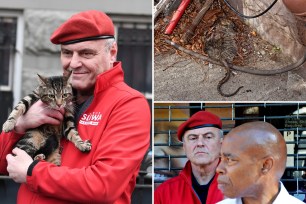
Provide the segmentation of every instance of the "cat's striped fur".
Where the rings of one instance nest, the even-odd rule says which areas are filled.
[[[61,76],[45,77],[38,75],[39,77],[40,84],[31,95],[30,94],[22,99],[13,110],[4,124],[3,129],[4,132],[9,132],[14,129],[17,119],[22,115],[26,113],[30,106],[40,99],[43,102],[48,105],[47,107],[51,109],[57,109],[60,107],[64,107],[65,111],[64,119],[61,125],[57,126],[45,124],[37,128],[28,130],[22,138],[17,142],[16,146],[26,151],[33,159],[44,159],[57,165],[61,165],[60,146],[60,140],[64,135],[69,141],[73,142],[78,149],[83,152],[87,152],[91,150],[91,143],[88,141],[83,141],[80,137],[76,129],[74,121],[74,99],[72,87],[69,82],[70,72],[68,76]]]

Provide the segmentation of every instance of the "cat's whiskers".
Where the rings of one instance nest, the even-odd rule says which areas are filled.
[[[44,108],[39,111],[42,112],[45,110],[59,110],[59,108],[54,108],[50,106],[45,106]]]

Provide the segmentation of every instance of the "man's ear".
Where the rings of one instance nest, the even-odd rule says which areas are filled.
[[[110,50],[111,60],[111,64],[112,64],[117,60],[116,57],[117,59],[117,55],[118,49],[117,44],[118,43],[114,42]]]
[[[269,157],[271,156],[264,158],[263,160],[261,172],[264,174],[267,174],[272,168],[274,164],[274,160],[273,157]]]

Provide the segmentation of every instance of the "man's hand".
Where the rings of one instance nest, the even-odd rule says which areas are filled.
[[[30,165],[33,161],[33,160],[25,151],[18,148],[14,148],[12,151],[13,154],[8,154],[6,157],[8,165],[7,168],[9,175],[15,182],[20,183],[25,183],[26,181],[27,171]]]
[[[65,108],[62,108],[58,110],[48,108],[46,104],[45,104],[40,100],[34,104],[30,107],[26,114],[21,116],[17,121],[16,125],[15,126],[15,131],[18,133],[25,133],[27,129],[35,128],[40,126],[44,124],[59,125],[63,119],[64,109]]]

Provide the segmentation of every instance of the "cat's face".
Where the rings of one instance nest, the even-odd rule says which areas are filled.
[[[45,77],[38,75],[40,80],[40,85],[38,91],[38,96],[39,94],[41,100],[51,108],[54,109],[58,109],[64,107],[64,108],[71,103],[71,102],[73,98],[73,93],[71,84],[68,82],[70,74],[68,77],[57,76],[49,77]]]

